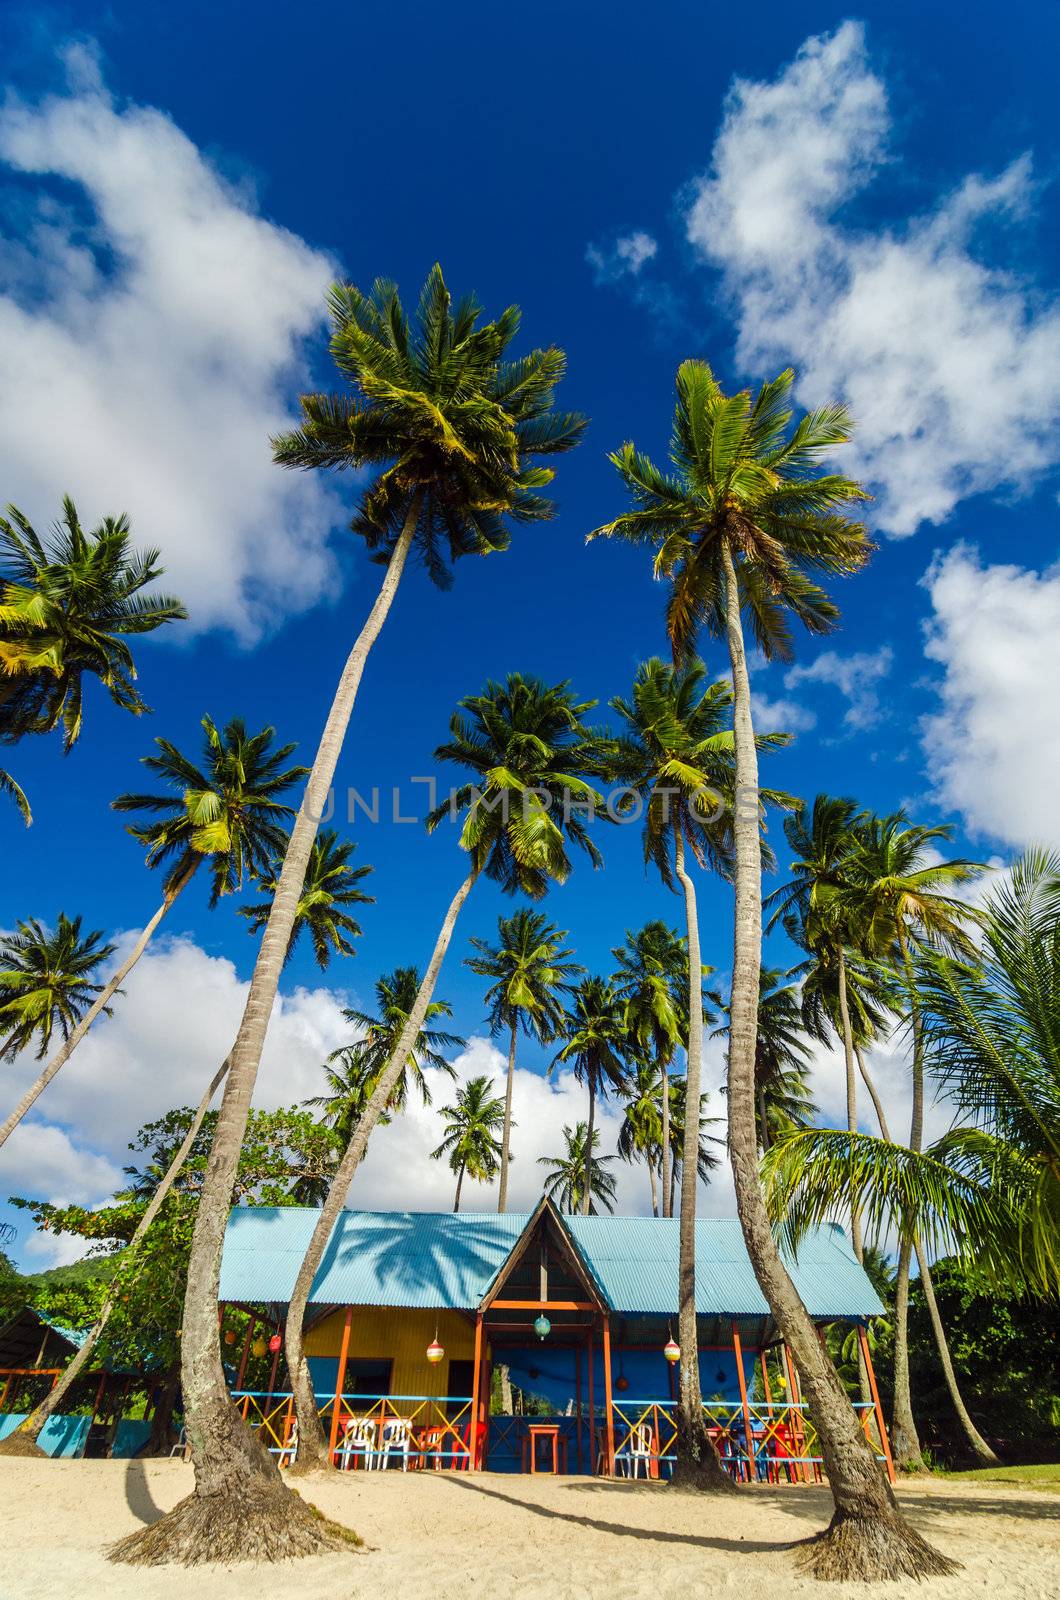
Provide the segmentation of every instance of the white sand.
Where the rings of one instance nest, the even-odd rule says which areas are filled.
[[[789,1545],[825,1525],[830,1504],[826,1489],[800,1487],[749,1490],[736,1503],[674,1495],[663,1486],[560,1478],[436,1473],[337,1473],[306,1488],[307,1498],[360,1533],[373,1548],[369,1551],[271,1567],[139,1569],[110,1565],[103,1558],[103,1545],[170,1507],[192,1487],[191,1469],[180,1462],[57,1462],[0,1460],[0,1600],[208,1600],[270,1600],[274,1597],[311,1596],[315,1600],[449,1600],[642,1600],[682,1600],[723,1588],[749,1600],[787,1600],[788,1595],[866,1595],[861,1586],[821,1586],[796,1574]],[[916,1586],[924,1600],[973,1595],[1052,1600],[1060,1593],[1060,1496],[1049,1491],[935,1481],[901,1490],[902,1503],[922,1532],[965,1566],[958,1576]],[[899,1595],[913,1589],[895,1584],[875,1587],[872,1594]]]

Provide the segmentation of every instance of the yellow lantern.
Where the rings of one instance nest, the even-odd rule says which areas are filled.
[[[666,1360],[669,1364],[674,1364],[680,1361],[681,1352],[679,1346],[671,1336],[664,1347],[663,1353]]]
[[[267,1351],[267,1347],[264,1339],[259,1335],[254,1341],[251,1347],[253,1355],[258,1358],[264,1357]]]
[[[436,1325],[435,1336],[427,1348],[426,1353],[426,1359],[429,1364],[434,1365],[439,1363],[445,1358],[445,1350],[438,1338],[438,1330]]]

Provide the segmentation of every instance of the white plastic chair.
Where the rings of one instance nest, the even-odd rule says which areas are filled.
[[[169,1457],[179,1456],[186,1460],[189,1453],[189,1448],[186,1436],[186,1430],[182,1427],[180,1430],[177,1440],[172,1446],[169,1453]]]
[[[349,1417],[344,1424],[342,1441],[337,1452],[341,1460],[343,1470],[350,1470],[351,1458],[363,1457],[366,1470],[373,1470],[376,1455],[375,1424],[372,1419],[365,1417]]]
[[[653,1437],[651,1428],[646,1424],[641,1423],[632,1428],[628,1442],[619,1454],[627,1476],[635,1478],[639,1476],[642,1463],[645,1477],[650,1477],[650,1465],[653,1455]]]
[[[390,1456],[400,1454],[402,1458],[402,1471],[407,1472],[412,1438],[412,1424],[410,1419],[402,1418],[390,1418],[383,1423],[380,1456],[380,1467],[384,1470],[388,1468]]]
[[[290,1432],[285,1443],[279,1451],[277,1458],[277,1464],[281,1469],[292,1465],[296,1457],[298,1445],[298,1424],[296,1418],[291,1425]]]

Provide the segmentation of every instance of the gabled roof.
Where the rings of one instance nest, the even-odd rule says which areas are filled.
[[[409,1213],[342,1211],[309,1296],[314,1304],[474,1310],[480,1306],[535,1214]],[[555,1213],[611,1311],[628,1315],[674,1315],[678,1299],[679,1219],[561,1216]],[[286,1303],[319,1212],[311,1207],[252,1207],[233,1210],[226,1233],[218,1298],[235,1303]],[[810,1315],[817,1319],[870,1317],[884,1309],[840,1229],[826,1226],[807,1237],[789,1268]],[[769,1310],[755,1279],[736,1219],[700,1219],[697,1223],[697,1310],[702,1316],[765,1317]]]

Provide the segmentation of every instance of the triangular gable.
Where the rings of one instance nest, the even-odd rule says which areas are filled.
[[[600,1311],[610,1310],[608,1300],[582,1252],[574,1240],[561,1214],[547,1195],[543,1195],[507,1257],[498,1270],[479,1307],[484,1312],[497,1300],[504,1300],[504,1288],[529,1251],[534,1240],[544,1232],[547,1242],[557,1247],[559,1256],[573,1280],[580,1286],[584,1300]]]

